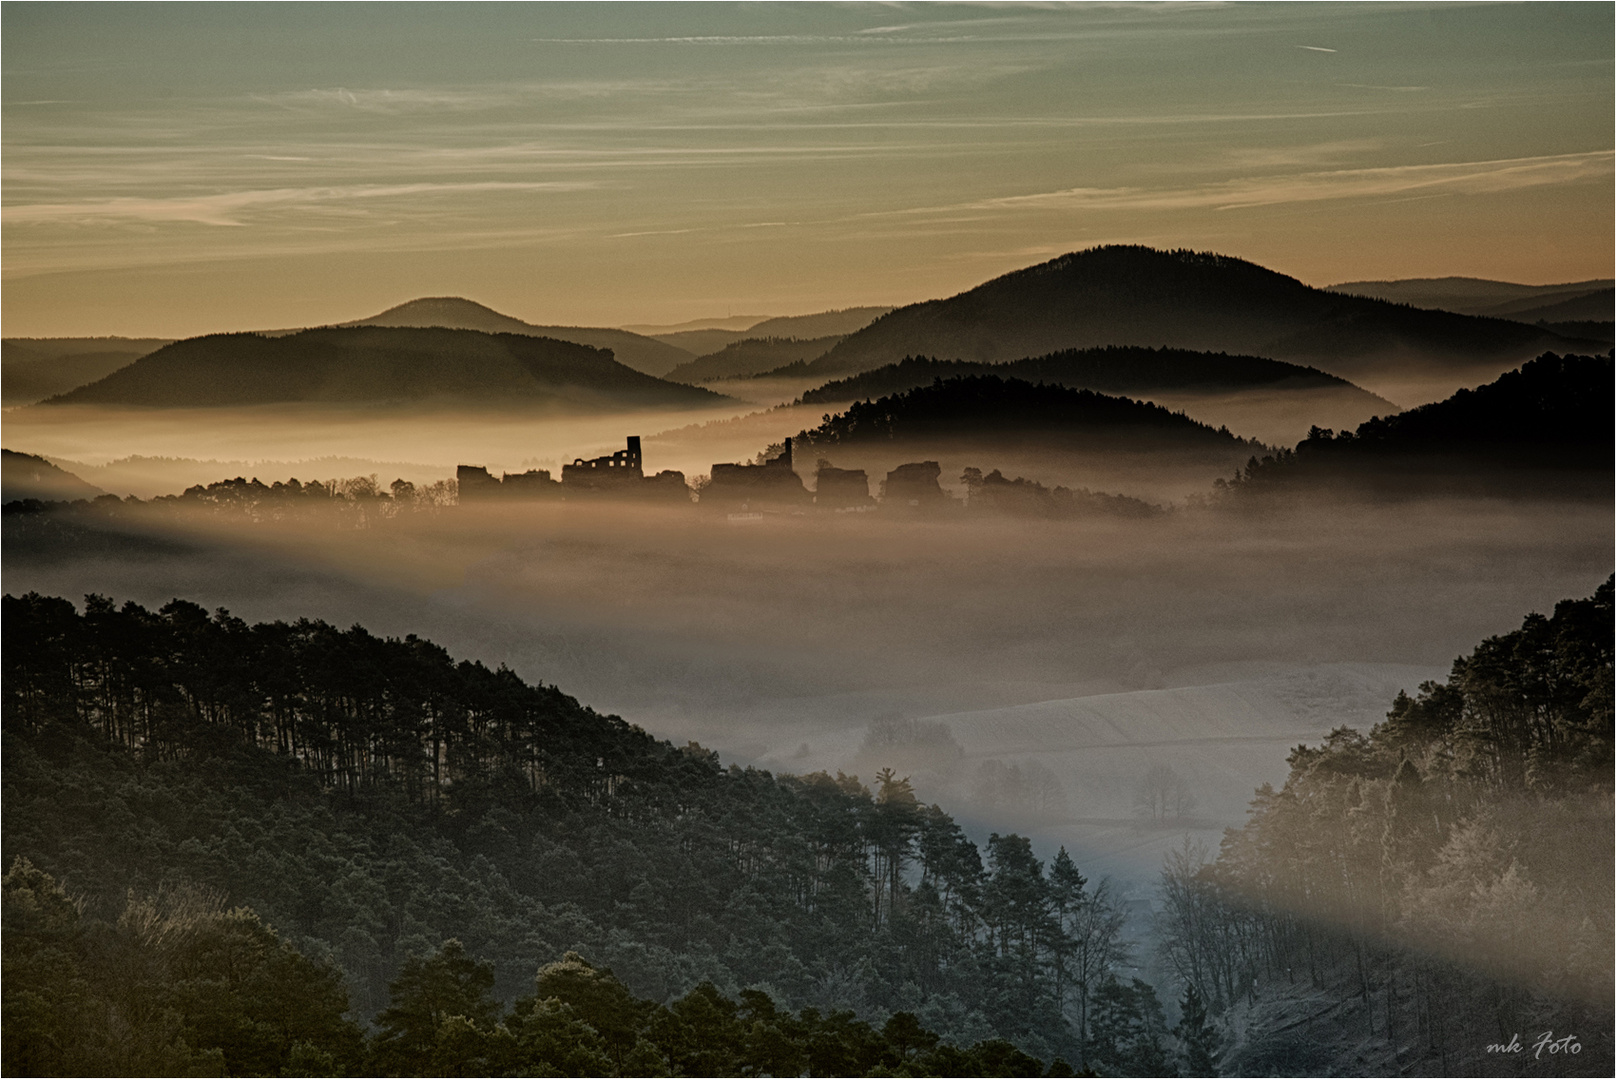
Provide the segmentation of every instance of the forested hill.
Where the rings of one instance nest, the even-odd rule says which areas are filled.
[[[1113,394],[1146,395],[1155,392],[1222,393],[1252,390],[1336,390],[1363,405],[1390,413],[1398,407],[1335,376],[1307,367],[1259,357],[1163,348],[1108,346],[1102,348],[1074,349],[1002,363],[975,362],[916,357],[822,385],[801,395],[803,404],[832,403],[867,399],[926,385],[935,379],[974,374],[991,374]]]
[[[1350,433],[1316,429],[1294,449],[1253,461],[1225,490],[1251,493],[1312,483],[1333,478],[1401,481],[1436,472],[1496,485],[1506,473],[1555,474],[1575,479],[1587,474],[1607,496],[1613,464],[1614,421],[1611,406],[1616,388],[1612,356],[1559,356],[1552,352],[1475,389],[1462,389],[1446,400],[1395,415],[1369,420]]]
[[[1164,870],[1161,928],[1164,957],[1224,1019],[1230,1038],[1221,1062],[1227,1075],[1523,1075],[1529,1068],[1560,1076],[1613,1075],[1613,584],[1610,578],[1589,597],[1558,602],[1549,616],[1530,614],[1517,629],[1485,640],[1454,663],[1449,678],[1396,696],[1385,721],[1367,732],[1338,727],[1318,746],[1297,746],[1283,787],[1259,789],[1244,829],[1229,831],[1213,863],[1188,846]],[[1513,1040],[1524,1049],[1499,1052]]]
[[[104,404],[173,407],[221,407],[295,402],[372,403],[441,401],[447,404],[592,408],[704,406],[725,400],[708,390],[669,383],[617,363],[609,351],[542,337],[440,328],[355,328],[314,329],[277,337],[248,334],[211,335],[173,343],[96,382],[50,399],[45,404]]]
[[[748,986],[857,1042],[856,1016],[878,1025],[897,1012],[961,1049],[1005,1038],[1033,1055],[1160,1075],[1170,1049],[1154,992],[1123,974],[1122,916],[1103,884],[1088,884],[1063,851],[1046,865],[1023,837],[994,835],[981,851],[942,809],[922,804],[903,777],[785,776],[729,767],[698,746],[675,747],[548,687],[462,660],[419,638],[388,639],[307,620],[252,625],[178,599],[157,611],[89,596],[81,613],[68,601],[31,594],[3,599],[4,854],[35,915],[55,906],[53,889],[19,858],[84,900],[85,918],[158,928],[186,895],[249,907],[291,947],[340,966],[358,1019],[387,1018],[430,957],[454,969],[453,937],[474,969],[492,966],[482,992],[510,1001],[532,992],[535,972],[570,949],[613,969],[633,994],[673,1008],[705,979],[731,1000]],[[150,1004],[143,1038],[222,1047],[212,994],[176,1004],[184,1024]],[[47,993],[6,1035],[73,1028]],[[16,933],[8,890],[7,949],[68,949],[68,930]],[[498,1008],[468,1011],[468,1024],[492,1039]],[[293,1038],[264,1032],[288,1068]],[[88,987],[61,999],[60,1010],[97,999]],[[426,1054],[393,1069],[442,1071]],[[544,1053],[590,1044],[576,1031]],[[8,952],[7,1009],[17,1000]],[[50,985],[50,967],[23,969]],[[845,1076],[849,1061],[820,1068]]]
[[[915,354],[973,361],[1005,361],[1059,350],[1116,344],[1231,351],[1312,365],[1358,382],[1360,373],[1420,366],[1456,371],[1519,362],[1548,349],[1577,349],[1576,343],[1523,323],[1420,309],[1312,288],[1294,279],[1240,259],[1208,253],[1157,250],[1136,246],[1107,246],[1080,251],[994,279],[958,295],[899,308],[852,335],[809,365],[810,373],[831,376],[870,370]]]
[[[1156,405],[1094,392],[991,375],[967,375],[852,405],[845,412],[827,417],[819,427],[796,436],[806,446],[824,447],[892,443],[931,444],[990,442],[1001,445],[1035,443],[1049,447],[1162,446],[1239,447],[1244,441],[1223,429],[1218,430]]]
[[[0,499],[7,503],[27,499],[47,501],[68,501],[78,499],[91,499],[106,493],[75,475],[59,468],[41,456],[0,449]]]

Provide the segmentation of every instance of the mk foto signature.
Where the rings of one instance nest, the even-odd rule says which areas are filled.
[[[1557,1038],[1550,1032],[1544,1032],[1531,1047],[1535,1059],[1539,1059],[1545,1055],[1554,1056],[1560,1054],[1575,1055],[1581,1052],[1582,1047],[1576,1035],[1568,1035]],[[1513,1034],[1509,1042],[1490,1044],[1485,1048],[1487,1053],[1502,1053],[1513,1054],[1522,1053],[1524,1049],[1519,1034]]]

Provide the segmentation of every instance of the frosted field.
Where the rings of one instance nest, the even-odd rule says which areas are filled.
[[[967,824],[988,811],[978,793],[984,762],[1048,770],[1060,784],[1065,812],[997,808],[982,830],[1018,827],[1032,834],[1040,851],[1066,844],[1087,874],[1135,881],[1155,877],[1164,852],[1190,835],[1215,850],[1224,827],[1241,824],[1254,789],[1265,782],[1280,785],[1287,775],[1286,755],[1300,742],[1317,742],[1332,729],[1344,725],[1366,731],[1382,719],[1400,688],[1413,693],[1421,681],[1445,678],[1445,668],[1398,664],[1332,663],[1232,678],[1166,689],[1089,695],[1008,707],[936,714],[921,719],[946,725],[961,751],[951,762],[912,747],[896,747],[882,753],[861,753],[867,726],[820,732],[806,755],[798,742],[761,757],[758,764],[788,772],[843,769],[867,779],[885,763],[910,776],[923,800],[941,802]],[[1136,786],[1148,770],[1161,764],[1182,777],[1197,806],[1184,818],[1149,824],[1133,812]]]

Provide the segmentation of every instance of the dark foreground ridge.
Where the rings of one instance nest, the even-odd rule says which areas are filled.
[[[309,620],[252,625],[177,599],[156,612],[91,596],[80,614],[68,601],[34,595],[4,598],[4,850],[14,869],[6,884],[6,1071],[172,1073],[215,1067],[243,1076],[340,1068],[441,1074],[459,1069],[600,1072],[600,1052],[628,1075],[802,1069],[839,1076],[876,1070],[1044,1072],[1029,1056],[1161,1073],[1172,1052],[1154,991],[1114,971],[1129,953],[1108,887],[1088,883],[1063,851],[1045,865],[1023,837],[993,835],[981,851],[942,809],[919,802],[905,777],[783,776],[723,765],[699,746],[676,747],[548,687],[462,660],[419,638],[386,639]],[[610,967],[625,986],[552,1002],[533,999],[535,973],[570,950]],[[586,1019],[604,994],[628,1010],[618,1021]],[[343,1014],[378,1027],[364,1040]]]
[[[1612,356],[1560,356],[1550,352],[1476,389],[1462,389],[1448,399],[1391,416],[1373,418],[1351,432],[1315,428],[1294,450],[1252,459],[1231,481],[1217,481],[1221,495],[1247,497],[1338,484],[1421,491],[1443,488],[1513,493],[1525,487],[1540,492],[1563,487],[1609,497],[1614,425],[1611,403],[1616,389]]]

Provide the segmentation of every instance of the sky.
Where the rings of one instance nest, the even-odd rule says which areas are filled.
[[[1461,275],[1539,284],[1613,276],[1613,4],[994,4],[9,4],[0,9],[0,308],[5,336],[169,336],[326,323],[362,317],[417,296],[462,295],[537,324],[616,325],[910,302],[957,293],[1001,273],[1104,242],[1219,251],[1322,285],[1352,280]]]

